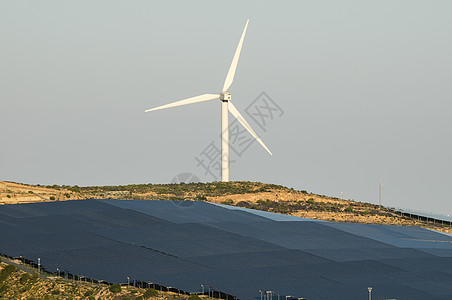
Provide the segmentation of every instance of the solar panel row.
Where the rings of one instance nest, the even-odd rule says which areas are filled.
[[[452,236],[420,228],[324,222],[202,202],[118,200],[81,200],[62,202],[0,206],[0,253],[35,260],[39,257],[43,266],[50,271],[60,270],[110,282],[126,282],[128,277],[194,292],[201,292],[201,284],[236,296],[241,299],[260,299],[259,290],[276,292],[282,295],[295,295],[312,299],[366,299],[368,286],[373,286],[373,298],[418,299],[452,299]]]

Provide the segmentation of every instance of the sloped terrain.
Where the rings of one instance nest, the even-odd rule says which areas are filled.
[[[286,214],[314,219],[341,222],[375,224],[386,224],[410,226],[417,226],[452,233],[452,229],[450,225],[424,221],[399,215],[389,208],[352,200],[347,200],[295,190],[284,186],[254,182],[223,182],[175,184],[138,184],[118,186],[90,186],[86,187],[59,185],[46,186],[30,185],[0,181],[0,204],[11,204],[37,202],[63,201],[78,199],[103,199],[158,200],[182,200],[205,201]]]
[[[58,269],[92,280],[125,283],[128,277],[137,281],[175,288],[190,292],[202,292],[202,287],[212,289],[224,297],[244,299],[260,299],[260,291],[271,291],[283,297],[289,295],[311,299],[366,299],[368,286],[372,286],[374,299],[452,299],[452,236],[418,227],[341,223],[320,221],[238,207],[195,201],[161,201],[108,199],[37,203],[0,206],[0,235],[6,243],[0,243],[0,253],[13,257],[23,257],[35,261],[39,257],[45,271],[54,272]]]
[[[208,296],[194,296],[180,295],[176,293],[159,291],[152,289],[147,289],[131,286],[111,286],[103,284],[94,284],[86,281],[76,280],[70,280],[59,277],[52,276],[43,272],[38,276],[38,270],[30,268],[22,264],[18,261],[12,261],[4,258],[5,262],[0,262],[0,298],[13,300],[24,299],[32,300],[37,299],[88,299],[86,300],[101,299],[121,300],[128,299],[139,299],[160,300],[164,299],[181,300],[189,300],[204,299]]]

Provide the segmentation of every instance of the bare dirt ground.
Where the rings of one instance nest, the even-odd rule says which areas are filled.
[[[59,201],[79,199],[85,199],[84,195],[79,194],[66,189],[58,189],[33,185],[12,182],[0,181],[0,204],[16,204],[23,203],[44,202]]]

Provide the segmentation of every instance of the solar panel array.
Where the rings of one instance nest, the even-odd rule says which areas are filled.
[[[272,291],[282,297],[289,295],[311,299],[367,299],[367,287],[373,287],[372,299],[452,299],[452,236],[421,228],[325,222],[201,202],[128,200],[80,200],[62,202],[9,205],[0,206],[0,254],[21,257],[34,261],[39,257],[42,265],[48,272],[59,270],[113,283],[126,283],[128,278],[169,286],[192,292],[201,292],[201,285],[236,296],[240,299],[260,299],[262,291]]]

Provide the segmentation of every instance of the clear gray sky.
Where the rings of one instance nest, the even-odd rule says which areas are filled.
[[[451,187],[452,179],[452,87],[452,1],[432,1],[242,1],[10,1],[0,0],[0,179],[28,183],[86,185],[111,185],[135,183],[165,183],[181,172],[192,172],[205,182],[213,180],[195,161],[212,141],[219,144],[220,124],[220,104],[215,101],[144,114],[145,109],[204,93],[216,93],[220,91],[246,20],[251,18],[235,80],[230,90],[234,103],[274,153],[273,158],[255,142],[231,163],[231,179],[267,182],[334,196],[344,193],[344,198],[378,203],[378,179],[383,181],[383,204],[452,214]],[[283,110],[262,128],[244,111],[264,91]]]

